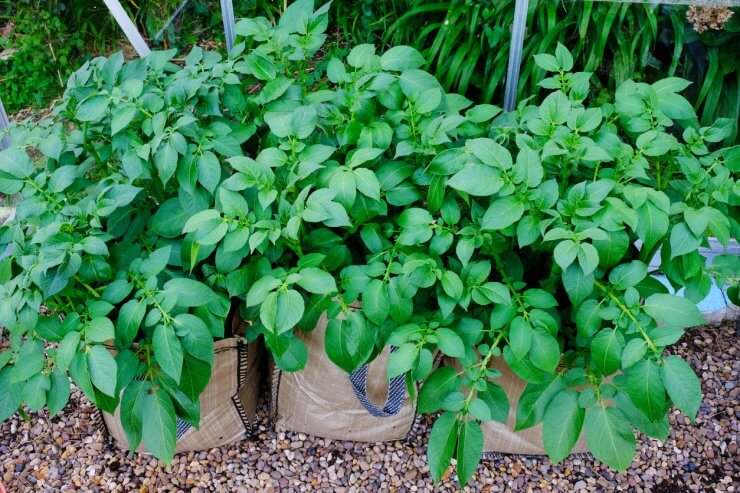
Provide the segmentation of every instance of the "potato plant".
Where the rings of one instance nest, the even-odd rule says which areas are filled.
[[[554,461],[564,459],[583,430],[593,455],[613,468],[626,469],[635,455],[635,429],[658,438],[668,435],[667,411],[673,406],[695,419],[701,398],[699,381],[687,363],[662,351],[703,319],[696,306],[715,281],[737,289],[737,257],[719,255],[709,267],[698,250],[711,234],[725,246],[738,232],[736,175],[740,148],[716,148],[732,126],[726,119],[704,128],[680,92],[688,83],[675,77],[650,84],[627,82],[615,93],[614,104],[588,105],[589,73],[572,73],[572,57],[564,47],[536,59],[551,75],[540,84],[553,91],[537,106],[525,100],[513,114],[445,92],[435,77],[420,69],[425,59],[413,48],[398,45],[379,54],[373,45],[356,45],[345,59],[331,58],[319,74],[311,60],[324,43],[328,4],[314,11],[312,0],[300,0],[290,5],[276,25],[263,18],[241,20],[236,27],[239,43],[227,57],[195,48],[181,67],[171,63],[172,51],[124,64],[120,55],[93,61],[73,75],[54,121],[17,129],[11,148],[0,153],[0,193],[22,195],[15,220],[0,229],[0,244],[12,244],[11,256],[0,264],[0,323],[8,330],[10,345],[0,356],[0,419],[6,419],[22,405],[59,411],[69,397],[69,376],[97,406],[110,411],[119,404],[132,448],[142,440],[160,459],[172,459],[176,416],[198,424],[197,398],[208,379],[214,337],[221,337],[230,299],[241,300],[249,340],[261,337],[283,371],[301,371],[310,356],[295,331],[313,329],[321,312],[328,312],[325,351],[347,373],[372,360],[386,344],[397,348],[389,360],[388,378],[405,374],[412,392],[416,381],[425,381],[418,395],[420,412],[443,412],[433,426],[428,452],[432,476],[438,481],[454,456],[462,485],[475,473],[483,448],[481,421],[505,420],[510,405],[516,405],[518,430],[542,423],[544,447]],[[488,363],[501,357],[528,385],[519,403],[510,403]],[[657,251],[671,289],[651,277],[648,266]],[[432,371],[435,351],[457,362]],[[102,343],[113,340],[118,351],[114,358]]]

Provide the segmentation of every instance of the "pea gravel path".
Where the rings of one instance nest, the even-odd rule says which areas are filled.
[[[76,390],[65,413],[50,420],[43,413],[32,423],[25,422],[16,416],[0,426],[0,474],[9,492],[108,491],[162,492],[167,491],[334,491],[433,491],[424,448],[431,420],[426,419],[414,443],[361,444],[326,440],[301,434],[271,432],[264,411],[260,415],[259,439],[205,452],[178,455],[169,472],[156,460],[142,456],[134,458],[106,443],[91,423],[92,405]],[[740,459],[738,451],[738,436],[740,432],[740,388],[738,384],[740,345],[733,323],[720,328],[692,329],[674,349],[699,371],[705,397],[695,426],[677,413],[671,414],[672,430],[669,439],[663,443],[641,436],[638,443],[638,456],[627,473],[614,473],[592,459],[572,458],[556,466],[546,459],[507,458],[484,462],[470,483],[469,491],[482,492],[509,491],[651,491],[660,493],[690,491],[740,491]],[[442,481],[437,491],[457,491],[459,486],[453,475]]]

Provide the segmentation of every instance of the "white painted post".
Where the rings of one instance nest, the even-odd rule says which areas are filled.
[[[1,99],[0,100],[0,131],[4,130],[9,127],[9,120]],[[8,134],[4,134],[0,140],[0,150],[4,150],[9,146],[10,142]]]
[[[220,0],[222,13],[227,51],[231,51],[234,45],[235,35],[234,30],[235,20],[232,0]]]
[[[141,58],[150,55],[151,51],[143,37],[139,32],[131,19],[123,8],[119,0],[104,0],[104,2],[130,42]]]
[[[167,20],[160,29],[155,35],[153,39],[154,41],[158,41],[172,22],[173,22],[182,11],[187,4],[188,4],[189,0],[183,0],[177,8],[173,13]]]
[[[504,111],[512,111],[515,109],[523,46],[527,18],[528,6],[529,0],[516,0],[514,18],[512,26],[512,34],[506,80],[506,84],[504,102]]]

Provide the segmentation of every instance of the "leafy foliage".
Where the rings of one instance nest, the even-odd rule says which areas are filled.
[[[596,96],[607,97],[623,82],[630,79],[647,81],[679,75],[698,83],[690,91],[690,99],[700,111],[702,123],[708,125],[719,116],[736,119],[740,102],[736,76],[738,67],[737,46],[739,20],[736,14],[721,33],[714,32],[697,35],[686,19],[687,6],[597,2],[587,0],[580,2],[533,1],[529,3],[519,89],[520,99],[535,94],[544,72],[534,61],[533,56],[539,53],[553,53],[558,42],[570,46],[576,68],[595,73],[592,82],[598,90]],[[510,29],[514,15],[515,1],[484,1],[386,0],[368,29],[380,24],[384,43],[414,45],[429,61],[425,67],[439,78],[446,90],[454,90],[484,103],[502,99],[509,53]],[[727,138],[729,142],[737,141],[737,124]],[[362,9],[363,21],[368,10]],[[368,24],[355,22],[353,26]]]
[[[11,112],[30,106],[36,106],[44,104],[61,92],[65,81],[71,72],[72,61],[78,56],[82,47],[82,40],[80,35],[69,28],[61,17],[52,12],[43,9],[33,10],[33,16],[25,10],[12,18],[14,22],[7,36],[0,35],[0,92],[6,111]],[[0,28],[5,23],[0,21]]]
[[[195,48],[180,67],[170,63],[171,51],[124,64],[121,55],[93,61],[72,76],[56,121],[17,130],[10,149],[0,154],[0,192],[23,194],[14,221],[0,229],[0,243],[12,244],[12,256],[1,263],[0,323],[10,331],[11,349],[2,353],[0,418],[6,419],[20,404],[60,406],[45,379],[71,377],[98,406],[111,410],[121,401],[123,424],[133,448],[141,439],[161,459],[173,456],[175,416],[198,424],[197,398],[208,379],[213,337],[221,336],[230,298],[241,298],[250,340],[261,336],[283,371],[300,371],[310,356],[295,331],[312,330],[322,312],[327,312],[326,352],[338,367],[349,372],[372,360],[387,345],[397,346],[388,363],[388,376],[405,375],[408,383],[426,381],[418,394],[421,412],[442,412],[430,435],[430,469],[437,480],[456,456],[461,484],[475,472],[483,447],[481,422],[505,419],[510,405],[517,405],[517,430],[543,423],[544,447],[556,461],[566,457],[583,428],[594,455],[612,467],[625,469],[636,451],[633,427],[656,435],[663,432],[671,404],[694,417],[700,397],[699,383],[687,363],[662,351],[702,318],[694,303],[707,295],[714,271],[719,282],[737,284],[737,257],[721,256],[708,268],[698,250],[710,233],[726,245],[738,230],[736,177],[740,148],[711,149],[728,134],[731,121],[701,128],[688,101],[679,94],[686,82],[670,78],[651,85],[628,81],[617,91],[614,105],[586,106],[590,74],[570,71],[572,56],[564,46],[535,60],[550,76],[541,83],[552,92],[538,105],[524,103],[512,114],[445,92],[435,77],[420,68],[426,61],[414,48],[399,46],[378,54],[368,43],[353,47],[346,58],[328,61],[325,80],[306,69],[326,38],[328,4],[314,11],[312,0],[298,0],[274,24],[263,18],[241,20],[236,27],[240,42],[227,58]],[[528,383],[519,403],[510,403],[489,363],[500,357]],[[660,249],[661,267],[675,288],[686,287],[683,298],[648,276],[648,262]],[[435,351],[452,358],[460,370],[432,367]],[[100,344],[112,338],[118,350],[113,362]],[[42,303],[67,317],[37,316]],[[29,400],[30,389],[47,388],[46,399]],[[30,146],[44,155],[34,164],[26,151]]]

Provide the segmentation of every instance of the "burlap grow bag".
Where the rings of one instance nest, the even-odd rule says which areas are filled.
[[[369,442],[391,441],[406,438],[411,432],[416,422],[416,403],[409,398],[403,377],[396,378],[389,383],[386,377],[386,368],[390,350],[387,346],[376,359],[350,376],[329,360],[324,349],[324,337],[328,319],[323,313],[314,331],[307,333],[298,330],[297,334],[307,346],[309,355],[308,363],[302,371],[289,373],[280,371],[276,366],[273,370],[271,412],[277,431],[296,431],[333,439]]]
[[[251,432],[259,395],[261,350],[259,345],[255,343],[248,344],[244,338],[234,337],[215,342],[214,347],[215,357],[210,381],[200,397],[201,416],[199,429],[192,427],[189,423],[178,419],[176,453],[198,450],[206,450],[243,439]],[[129,449],[128,442],[120,422],[119,407],[113,415],[98,411],[98,420],[105,433],[123,449]],[[142,442],[136,452],[148,453]]]
[[[503,455],[515,454],[520,455],[546,455],[542,442],[542,423],[530,428],[518,431],[513,431],[516,423],[516,411],[519,400],[526,386],[526,382],[514,373],[508,366],[502,358],[493,358],[490,367],[501,371],[502,375],[494,380],[502,387],[509,399],[510,405],[508,419],[506,425],[496,421],[487,421],[482,423],[482,428],[484,439],[484,457],[493,458]],[[583,430],[571,453],[574,454],[587,453],[588,449],[585,440],[585,434]]]

